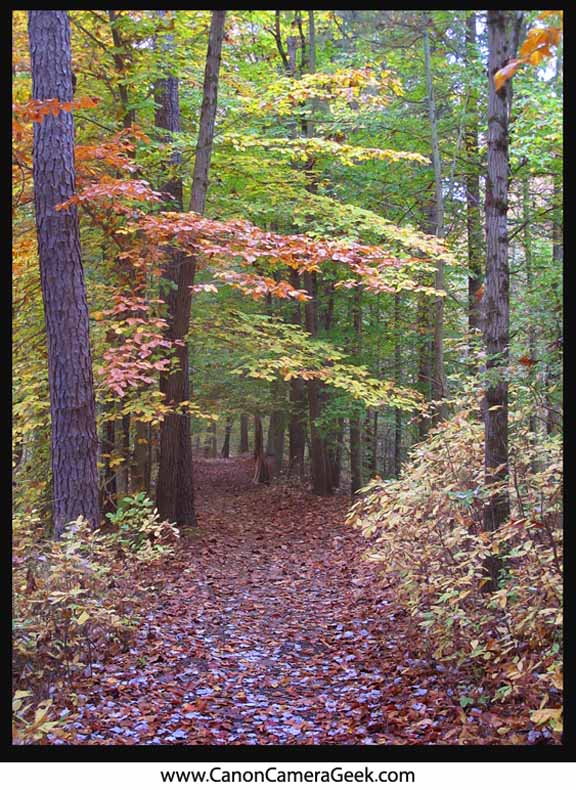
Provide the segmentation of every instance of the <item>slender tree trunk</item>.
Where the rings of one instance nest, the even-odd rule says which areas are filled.
[[[255,470],[253,479],[255,483],[261,483],[268,484],[270,480],[269,468],[266,459],[264,451],[264,439],[262,421],[260,415],[254,415],[254,448]]]
[[[135,123],[135,110],[129,107],[129,95],[127,83],[127,70],[125,64],[125,57],[124,53],[125,45],[117,26],[118,14],[116,10],[109,10],[108,15],[110,22],[114,48],[112,53],[115,69],[118,79],[118,91],[120,98],[120,104],[123,112],[122,123],[124,128],[129,128]]]
[[[102,497],[101,511],[104,513],[116,511],[117,503],[117,484],[116,473],[110,463],[111,456],[115,448],[115,424],[113,420],[107,420],[104,425],[104,436],[102,444],[102,450],[105,455],[103,467],[103,481],[101,489]]]
[[[150,491],[151,485],[150,452],[151,425],[136,420],[135,426],[132,477],[132,487],[135,492]]]
[[[533,284],[533,270],[532,237],[530,225],[531,210],[530,201],[530,189],[528,177],[524,177],[522,184],[522,192],[523,220],[524,225],[523,234],[523,241],[526,277],[526,284],[528,299],[530,304],[532,294]],[[530,359],[535,360],[537,355],[536,348],[536,332],[531,310],[529,310],[527,317],[528,347]],[[529,418],[529,428],[532,435],[532,441],[535,442],[537,426],[536,415],[532,412]]]
[[[118,454],[123,460],[121,464],[118,468],[117,477],[117,484],[118,494],[123,495],[128,495],[130,487],[129,472],[130,448],[130,419],[129,415],[123,415],[121,419],[116,422],[116,443]]]
[[[396,293],[394,297],[394,324],[396,328],[396,334],[394,356],[395,382],[399,387],[402,382],[402,347],[400,327],[401,321],[401,301],[400,294]],[[394,448],[394,470],[396,478],[400,477],[401,467],[402,427],[402,413],[400,409],[396,407],[395,411]]]
[[[241,414],[240,419],[240,439],[239,454],[249,453],[249,445],[248,422],[248,415],[244,414]]]
[[[331,479],[332,487],[334,490],[339,488],[341,475],[342,463],[342,450],[344,439],[345,419],[341,417],[338,421],[338,426],[335,438],[335,444],[331,451],[330,457],[331,463]]]
[[[289,396],[290,404],[289,427],[289,464],[288,473],[289,477],[298,476],[301,482],[304,478],[304,461],[306,442],[306,389],[305,382],[300,379],[291,379]],[[297,326],[302,326],[302,314],[300,303],[295,302],[292,320]],[[291,284],[296,289],[300,289],[300,278],[296,270],[291,270],[290,275]]]
[[[326,442],[320,432],[318,421],[321,416],[321,402],[320,383],[316,380],[308,380],[306,384],[308,399],[310,426],[310,459],[312,483],[312,489],[315,494],[321,496],[328,496],[332,494],[332,483]],[[307,272],[304,276],[304,287],[313,298],[305,303],[304,308],[306,329],[312,337],[316,337],[318,324],[317,311],[317,285],[313,276]]]
[[[481,329],[480,289],[483,281],[483,265],[485,257],[485,249],[480,200],[480,158],[478,146],[478,95],[474,88],[470,87],[467,101],[465,135],[466,171],[465,177],[467,229],[468,263],[469,272],[468,279],[468,326],[471,331]],[[466,17],[466,45],[467,67],[470,68],[476,54],[476,14],[472,10]]]
[[[424,32],[424,48],[427,88],[428,110],[430,123],[435,190],[435,234],[441,238],[444,234],[444,214],[440,152],[438,135],[436,105],[434,93],[430,49],[429,27],[430,22],[428,19]],[[444,297],[436,296],[434,302],[433,364],[432,393],[433,400],[438,402],[435,408],[434,423],[446,418],[447,410],[443,401],[447,394],[447,384],[444,367],[443,321],[444,305]],[[444,290],[444,263],[438,260],[435,278],[435,289]]]
[[[157,489],[157,501],[161,517],[180,523],[195,526],[194,499],[192,480],[192,456],[190,420],[187,415],[168,415],[162,424],[160,444],[160,465]],[[212,14],[204,77],[203,95],[193,177],[190,210],[200,214],[204,211],[215,126],[219,72],[224,31],[225,10],[213,10]],[[195,257],[186,257],[181,260],[173,313],[169,333],[172,340],[182,341],[182,345],[177,344],[177,358],[180,369],[169,376],[166,387],[167,401],[176,407],[181,401],[189,399],[189,368],[188,345],[185,339],[190,324],[191,290],[194,281]]]
[[[362,464],[362,445],[361,414],[356,403],[349,418],[350,444],[350,456],[351,496],[354,497],[356,493],[363,485]],[[352,322],[354,337],[352,345],[352,352],[357,355],[361,352],[361,339],[362,317],[361,308],[361,291],[359,286],[354,291],[352,297]]]
[[[226,418],[225,431],[225,435],[224,440],[221,451],[221,458],[229,458],[230,454],[230,440],[233,421],[231,417]]]
[[[370,466],[372,475],[376,475],[378,471],[378,410],[373,410],[372,438],[371,461]]]
[[[485,485],[499,484],[501,488],[493,494],[484,509],[484,527],[487,532],[495,531],[509,516],[510,508],[507,488],[508,474],[508,394],[507,369],[509,354],[509,281],[507,220],[509,164],[508,150],[509,140],[510,81],[496,92],[494,74],[514,57],[513,37],[516,12],[488,10],[488,64],[489,86],[488,115],[488,162],[486,186],[486,217],[487,239],[486,284],[484,299],[485,326],[484,331],[487,355],[487,384],[484,414],[485,432]],[[488,557],[486,569],[489,579],[486,590],[497,590],[499,572],[501,565],[499,556]]]
[[[80,247],[78,215],[76,206],[58,212],[55,207],[69,199],[75,192],[74,125],[72,112],[62,111],[55,116],[49,115],[34,125],[33,165],[34,201],[42,293],[46,325],[51,418],[51,457],[54,533],[59,538],[67,523],[83,515],[94,529],[100,525],[100,507],[96,459],[98,442],[96,427],[94,390],[89,338],[89,320]],[[63,102],[71,102],[73,97],[69,21],[66,11],[30,11],[28,16],[33,98],[42,101],[56,98]]]

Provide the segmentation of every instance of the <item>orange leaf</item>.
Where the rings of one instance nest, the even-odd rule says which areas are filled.
[[[519,59],[517,60],[513,60],[501,69],[496,72],[494,76],[494,81],[496,92],[500,90],[508,80],[512,78],[524,61]]]

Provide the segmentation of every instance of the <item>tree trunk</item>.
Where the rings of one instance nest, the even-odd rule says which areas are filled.
[[[189,416],[181,415],[167,415],[161,427],[160,465],[157,490],[157,502],[161,517],[180,523],[195,526],[194,499],[192,480],[192,452]],[[204,212],[215,125],[219,71],[224,30],[225,10],[213,10],[212,14],[204,77],[203,96],[199,125],[199,133],[194,166],[190,210],[200,214]],[[191,288],[194,281],[195,257],[183,257],[180,262],[177,289],[174,302],[174,311],[170,321],[169,336],[174,341],[181,341],[182,345],[178,344],[176,353],[179,369],[168,377],[166,388],[167,401],[175,407],[189,396],[189,372],[188,347],[185,337],[190,326]]]
[[[562,172],[553,175],[553,198],[552,239],[552,255],[554,264],[561,270],[563,266],[563,237]],[[561,359],[557,358],[552,365],[547,363],[545,369],[545,387],[546,431],[549,436],[560,428],[560,415],[553,401],[550,389],[558,379],[558,373],[551,368],[561,369]],[[561,77],[563,68],[563,54],[560,46],[556,61],[556,71],[554,79],[556,90],[561,93],[562,89]],[[556,335],[554,339],[555,356],[559,357],[559,352],[562,346],[562,326],[558,320]],[[556,291],[558,306],[558,315],[560,315],[562,307],[560,296]]]
[[[241,414],[240,419],[240,439],[239,454],[249,453],[248,415],[244,414]]]
[[[150,492],[151,484],[150,451],[151,428],[150,424],[136,421],[135,425],[132,476],[132,487],[135,492]]]
[[[129,415],[123,415],[121,419],[116,422],[116,445],[119,456],[123,459],[117,471],[117,482],[118,494],[124,496],[130,493],[129,465],[130,453],[130,419]]]
[[[62,111],[55,116],[48,114],[41,123],[34,123],[33,168],[34,200],[42,292],[46,325],[51,418],[51,456],[54,532],[58,538],[67,524],[82,514],[94,529],[100,525],[100,509],[97,464],[97,438],[92,367],[89,340],[89,319],[81,257],[78,216],[76,205],[59,212],[55,207],[75,194],[74,125],[72,112]],[[42,101],[56,98],[63,102],[71,102],[73,97],[69,21],[66,11],[36,11],[28,14],[33,98]]]
[[[340,484],[342,461],[342,450],[344,435],[345,421],[343,417],[338,420],[338,428],[335,439],[335,444],[329,447],[329,453],[331,480],[332,487],[334,490],[339,488]]]
[[[291,379],[289,397],[290,403],[289,426],[289,465],[288,472],[289,478],[297,475],[301,482],[304,478],[304,462],[306,442],[306,387],[304,381],[300,379]],[[302,313],[299,301],[295,302],[292,320],[297,326],[302,326]],[[296,289],[300,288],[300,278],[296,270],[291,270],[290,275],[291,284]]]
[[[506,484],[508,479],[508,384],[506,375],[509,353],[509,280],[507,214],[508,208],[509,136],[508,132],[510,80],[496,92],[494,74],[514,57],[512,39],[516,12],[488,10],[488,64],[489,86],[488,115],[488,161],[486,185],[486,218],[487,238],[486,283],[484,299],[484,333],[487,355],[487,370],[488,378],[484,412],[485,434],[484,450],[485,480],[486,485],[500,484],[504,488],[493,494],[483,510],[484,529],[488,532],[496,530],[509,516],[510,508]],[[496,590],[501,563],[497,556],[488,557],[485,568],[489,579],[486,590]]]
[[[118,80],[117,85],[120,98],[120,102],[123,112],[122,124],[124,128],[129,128],[135,123],[135,110],[129,108],[129,96],[127,84],[128,81],[126,71],[123,51],[125,46],[117,26],[118,15],[116,10],[109,10],[108,15],[110,22],[111,29],[114,48],[112,53],[115,70],[118,76]]]
[[[372,446],[370,467],[372,475],[376,475],[378,472],[378,411],[374,409],[373,413],[372,436]]]
[[[474,88],[470,86],[467,104],[465,134],[466,172],[465,176],[467,229],[468,263],[469,272],[468,279],[468,326],[471,331],[481,329],[480,290],[483,278],[484,244],[480,199],[480,157],[478,147],[478,95]],[[472,11],[466,17],[466,47],[467,67],[470,68],[476,53],[476,14]]]
[[[216,422],[212,421],[207,430],[205,440],[204,457],[209,458],[215,458],[217,455],[217,429]]]
[[[522,220],[524,225],[523,234],[523,241],[526,277],[526,287],[529,305],[531,301],[533,284],[532,236],[530,226],[531,211],[530,202],[530,196],[529,177],[524,177],[522,185],[522,197],[523,215]],[[529,310],[527,317],[527,325],[529,357],[534,361],[537,355],[536,348],[536,333],[531,310]],[[532,411],[529,418],[529,429],[532,435],[531,440],[535,444],[537,425],[536,416]]]
[[[442,237],[444,233],[444,213],[440,154],[437,123],[437,117],[432,74],[429,33],[428,26],[430,22],[428,19],[424,32],[424,47],[428,108],[430,124],[435,191],[435,233],[438,237]],[[438,295],[434,300],[433,370],[432,386],[432,400],[437,401],[433,419],[436,423],[446,418],[447,410],[443,401],[447,394],[447,384],[444,367],[443,328],[444,298]],[[444,290],[444,263],[438,260],[435,278],[435,289]]]
[[[396,334],[394,356],[395,382],[399,387],[402,382],[402,353],[401,334],[399,330],[401,319],[401,301],[400,294],[396,293],[394,297],[394,324],[396,328]],[[400,475],[401,469],[402,424],[402,414],[400,408],[395,408],[394,449],[394,472],[397,479]]]
[[[282,467],[284,451],[284,442],[286,422],[286,412],[282,409],[278,409],[273,411],[270,417],[266,454],[274,457],[274,467],[273,472],[276,477],[280,474]]]
[[[356,493],[363,486],[362,463],[362,444],[361,413],[359,407],[355,404],[349,418],[350,444],[350,462],[351,496],[354,497]],[[353,340],[351,350],[353,354],[358,355],[361,350],[361,331],[362,325],[361,302],[361,291],[358,285],[352,296],[352,312]]]
[[[328,496],[332,494],[332,483],[326,443],[318,427],[318,421],[321,416],[321,406],[320,383],[316,380],[308,380],[306,384],[308,399],[310,426],[310,461],[313,493],[320,496]],[[306,329],[312,337],[316,337],[318,324],[317,313],[317,287],[314,277],[308,271],[304,275],[304,287],[313,298],[305,303],[304,308]]]
[[[110,463],[110,457],[115,448],[115,424],[113,420],[107,420],[104,425],[104,435],[102,443],[102,450],[106,457],[104,459],[101,492],[101,509],[104,514],[115,511],[117,506],[117,493],[116,474],[114,469]]]
[[[224,440],[221,451],[221,457],[227,459],[230,455],[230,440],[233,421],[231,417],[226,418],[225,431],[225,435]]]
[[[261,417],[255,414],[254,419],[254,449],[255,469],[253,481],[256,483],[261,483],[268,484],[270,481],[270,476],[269,469],[264,452],[263,429]]]

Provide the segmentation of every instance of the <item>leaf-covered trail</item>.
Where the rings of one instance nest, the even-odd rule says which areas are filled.
[[[389,602],[390,590],[381,590],[371,565],[362,560],[363,538],[343,523],[349,500],[344,497],[321,499],[292,488],[256,486],[250,482],[252,465],[249,459],[197,461],[196,476],[199,534],[191,545],[166,562],[146,584],[144,624],[130,650],[94,666],[92,676],[75,685],[80,697],[80,715],[68,728],[77,744],[355,744],[462,743],[463,731],[474,742],[501,742],[492,729],[503,721],[463,715],[455,687],[450,687],[445,667],[416,660],[410,654],[409,620]]]

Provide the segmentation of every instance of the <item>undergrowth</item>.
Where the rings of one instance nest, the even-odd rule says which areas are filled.
[[[40,516],[35,510],[14,515],[13,583],[13,674],[14,680],[13,711],[13,738],[15,743],[35,743],[50,733],[63,734],[58,728],[63,719],[54,713],[51,695],[58,685],[70,681],[77,672],[90,672],[93,662],[127,649],[132,635],[139,622],[138,612],[141,608],[139,578],[140,568],[167,555],[178,537],[178,530],[170,523],[161,521],[152,503],[144,494],[122,500],[116,512],[109,515],[113,532],[92,531],[82,517],[68,524],[59,541],[48,538]]]
[[[524,703],[530,712],[531,726],[548,727],[558,735],[562,728],[562,476],[560,436],[535,437],[527,428],[527,414],[512,414],[510,437],[510,519],[495,532],[487,533],[483,526],[483,506],[491,492],[483,484],[483,426],[475,397],[461,397],[454,417],[434,428],[423,442],[414,447],[399,480],[372,480],[350,511],[348,522],[359,527],[372,542],[367,557],[381,566],[383,576],[395,587],[401,604],[417,622],[420,638],[415,648],[422,656],[453,663],[481,681],[494,699]],[[498,556],[502,565],[497,591],[488,593],[484,567],[488,556]]]

